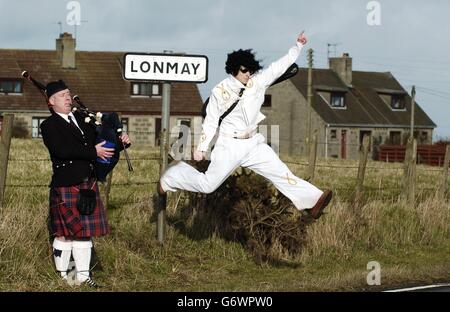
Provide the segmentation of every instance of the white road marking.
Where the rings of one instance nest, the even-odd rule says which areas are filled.
[[[437,284],[433,285],[423,286],[416,287],[399,289],[383,291],[386,292],[402,292],[418,290],[428,289],[442,287],[450,287],[450,284]]]

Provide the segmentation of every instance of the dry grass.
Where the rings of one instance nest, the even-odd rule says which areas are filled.
[[[233,207],[224,208],[224,200],[220,196],[203,208],[200,201],[195,204],[187,194],[173,195],[168,212],[168,225],[165,245],[160,247],[156,240],[156,222],[153,204],[154,183],[138,185],[134,182],[152,182],[158,179],[158,163],[150,160],[132,162],[136,172],[127,173],[125,161],[121,161],[114,173],[114,183],[109,214],[113,234],[95,241],[96,252],[102,264],[94,272],[97,279],[106,286],[103,290],[114,291],[208,290],[213,291],[228,290],[232,291],[371,290],[366,284],[367,262],[374,260],[380,262],[382,269],[382,287],[403,284],[450,279],[450,205],[435,198],[433,191],[421,189],[436,187],[440,178],[440,172],[419,166],[417,206],[408,208],[399,197],[399,191],[388,188],[401,186],[401,170],[386,170],[381,168],[401,168],[401,164],[384,164],[369,162],[366,180],[369,190],[359,218],[350,205],[357,169],[318,167],[315,184],[322,188],[327,187],[337,190],[327,215],[297,233],[298,248],[286,248],[288,239],[272,239],[265,247],[268,257],[255,257],[256,247],[245,243],[263,233],[273,233],[266,237],[276,238],[276,232],[264,232],[253,223],[252,231],[242,231],[237,218],[228,218]],[[7,187],[5,208],[0,212],[0,291],[69,291],[87,290],[66,286],[57,276],[51,260],[46,227],[48,192],[47,187]],[[8,173],[8,185],[47,185],[50,179],[50,165],[49,161],[27,162],[11,161]],[[11,159],[35,159],[48,158],[47,151],[40,141],[14,139],[12,143]],[[131,158],[151,158],[157,155],[158,150],[145,146],[134,146],[130,153]],[[281,199],[274,207],[285,205],[290,220],[299,220],[300,215]],[[321,161],[317,163],[322,166],[357,166],[356,162]],[[299,177],[304,175],[306,166],[288,164]],[[247,216],[247,223],[253,220],[252,213],[256,213],[250,204],[243,209]],[[272,229],[286,225],[273,217]],[[306,162],[302,159],[289,158],[289,160]],[[275,191],[269,196],[277,196]],[[246,188],[239,184],[238,189]]]

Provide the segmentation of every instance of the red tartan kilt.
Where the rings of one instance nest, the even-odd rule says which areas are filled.
[[[65,187],[54,187],[50,189],[49,231],[51,236],[64,237],[70,239],[77,239],[95,237],[107,235],[110,230],[105,210],[103,204],[99,195],[99,191],[97,183],[94,178],[75,186]],[[91,215],[81,215],[77,210],[76,206],[79,189],[88,189],[91,188],[96,191],[96,207],[94,211]]]

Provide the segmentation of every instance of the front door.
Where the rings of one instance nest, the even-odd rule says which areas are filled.
[[[341,159],[346,159],[347,157],[347,130],[341,130]]]
[[[155,118],[155,146],[160,146],[160,142],[161,126],[161,118]]]

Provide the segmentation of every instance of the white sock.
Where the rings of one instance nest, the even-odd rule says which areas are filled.
[[[72,252],[76,267],[77,273],[76,277],[78,282],[82,283],[88,279],[90,275],[90,271],[91,250],[93,245],[91,241],[73,241],[73,247]]]
[[[72,250],[72,241],[64,241],[57,238],[55,238],[53,242],[53,252],[56,270],[60,272],[63,278],[67,278],[67,272],[69,267],[69,263]]]

